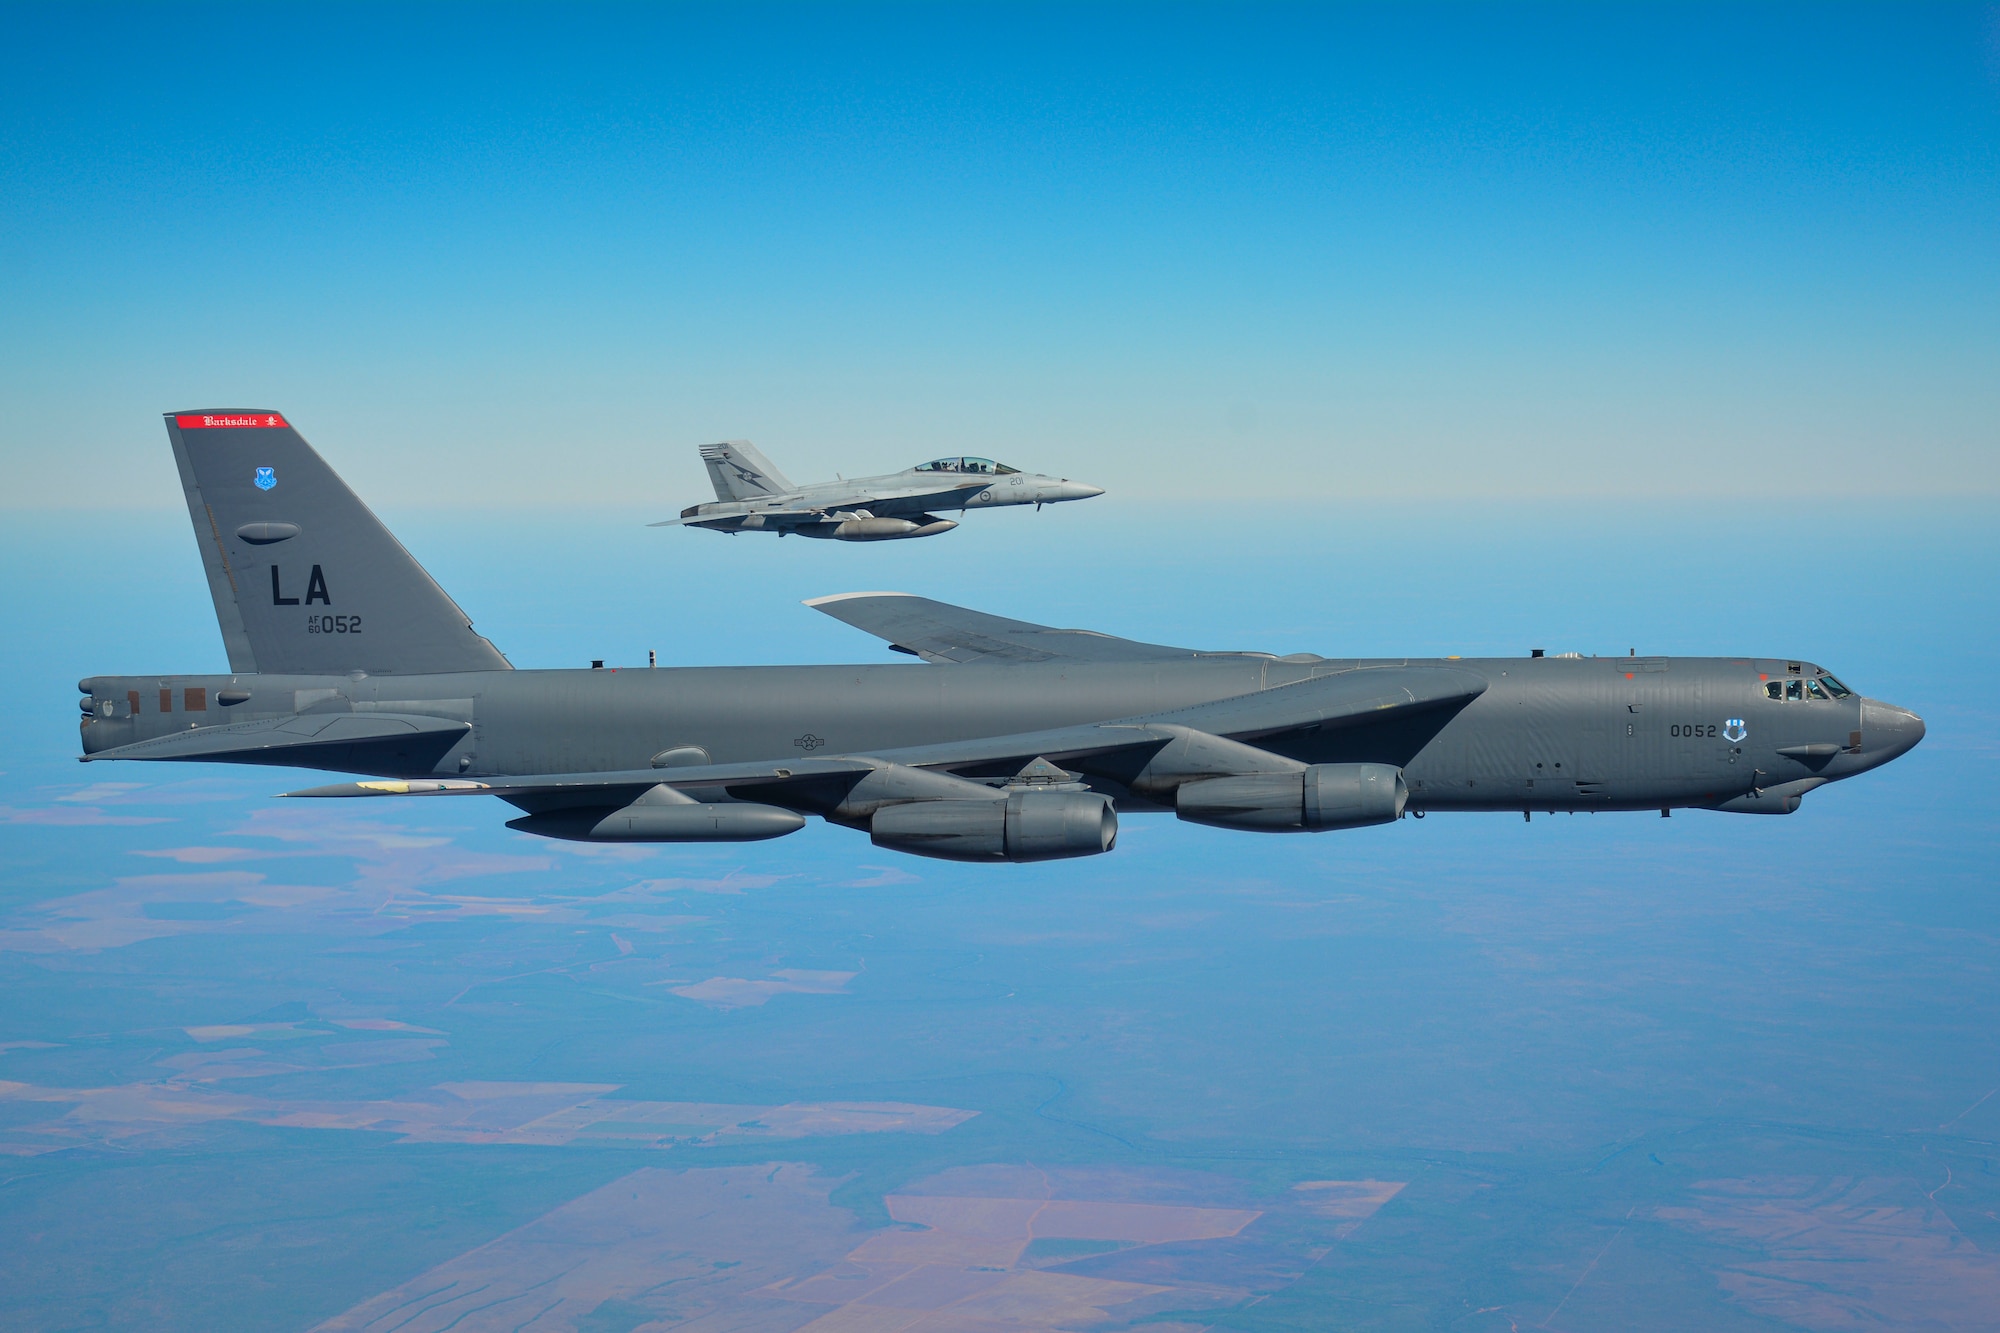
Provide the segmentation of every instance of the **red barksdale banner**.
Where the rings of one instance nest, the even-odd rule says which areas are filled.
[[[273,413],[234,413],[230,414],[180,414],[175,417],[177,427],[184,429],[217,428],[288,428],[288,424],[281,415]]]

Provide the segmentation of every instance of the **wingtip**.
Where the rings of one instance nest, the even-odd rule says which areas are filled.
[[[915,594],[897,591],[859,591],[829,595],[811,599],[803,599],[802,605],[815,608],[829,604],[849,600],[864,598],[895,597],[915,597]]]

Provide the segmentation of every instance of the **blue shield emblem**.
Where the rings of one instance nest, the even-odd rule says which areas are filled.
[[[255,468],[254,484],[260,489],[267,491],[274,488],[276,484],[274,467],[260,467]]]
[[[1729,718],[1726,722],[1723,732],[1724,738],[1733,743],[1739,743],[1747,737],[1747,731],[1743,718]]]

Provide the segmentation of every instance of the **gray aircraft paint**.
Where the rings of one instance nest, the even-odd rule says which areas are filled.
[[[895,540],[938,535],[958,525],[932,511],[960,511],[1069,501],[1101,495],[1102,489],[1062,478],[1026,473],[984,458],[950,457],[886,475],[795,486],[749,442],[739,440],[701,446],[700,453],[717,495],[716,501],[687,507],[678,517],[651,526],[692,526],[725,533],[765,532],[849,541]]]
[[[1103,793],[1123,812],[1172,808],[1180,782],[1316,766],[1388,765],[1401,772],[1409,812],[1649,810],[1688,807],[1788,814],[1811,788],[1863,772],[1906,752],[1924,733],[1913,713],[1858,696],[1805,698],[1827,674],[1803,659],[1673,658],[1346,659],[1198,651],[1029,624],[899,594],[850,594],[812,604],[929,664],[517,671],[472,632],[464,616],[289,426],[189,427],[188,418],[278,415],[210,412],[168,418],[206,560],[234,673],[87,679],[82,741],[86,757],[277,763],[393,780],[315,790],[338,795],[494,793],[536,816],[554,810],[630,811],[641,799],[755,802],[770,836],[791,809],[863,827],[883,804],[988,796],[1033,805],[1041,789]],[[308,565],[318,565],[327,599],[282,601],[307,585]],[[319,617],[361,614],[361,629],[341,632]],[[442,658],[480,669],[425,669]],[[270,488],[254,484],[266,466],[279,474]]]
[[[210,411],[168,414],[168,430],[232,668],[248,672],[355,670],[404,673],[508,668],[505,657],[474,632],[467,617],[342,481],[276,412]],[[309,515],[293,497],[310,494]]]

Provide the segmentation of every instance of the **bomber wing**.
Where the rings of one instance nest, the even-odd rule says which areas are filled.
[[[1032,663],[1063,659],[1098,662],[1134,662],[1182,659],[1198,656],[1196,650],[1128,640],[1088,630],[1056,628],[1010,619],[899,592],[860,592],[810,599],[804,604],[887,642],[891,647],[934,663],[1007,662]]]
[[[1240,741],[1268,741],[1288,734],[1380,724],[1428,710],[1461,706],[1487,689],[1484,676],[1459,668],[1393,666],[1353,669],[1235,697],[1165,712],[1030,732],[849,755],[608,772],[486,777],[479,779],[432,778],[344,783],[287,793],[294,796],[331,797],[486,794],[524,804],[549,801],[582,803],[597,798],[628,800],[652,786],[715,790],[783,801],[785,786],[858,779],[877,769],[899,766],[970,775],[1009,774],[1037,756],[1098,771],[1117,770],[1116,757],[1131,752],[1150,753],[1193,731]]]

